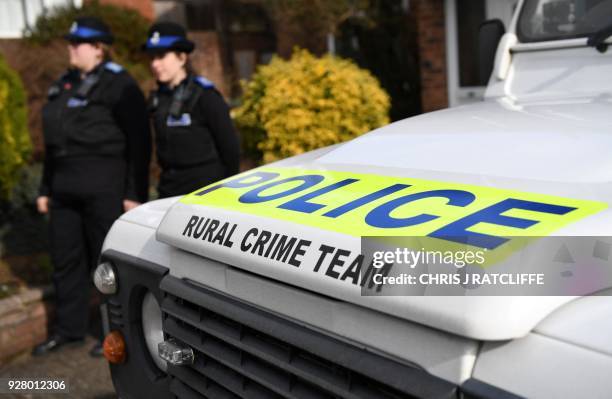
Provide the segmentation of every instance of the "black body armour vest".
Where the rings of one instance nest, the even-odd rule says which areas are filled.
[[[190,76],[173,90],[163,87],[151,94],[150,105],[153,116],[155,130],[157,157],[160,164],[164,169],[175,169],[187,168],[219,161],[219,157],[215,142],[204,115],[197,110],[206,104],[200,104],[200,96],[203,90],[216,90],[213,85],[202,78]]]
[[[49,101],[43,108],[42,113],[44,138],[47,151],[47,157],[54,159],[77,156],[88,156],[123,157],[126,147],[125,136],[117,124],[113,114],[113,106],[121,92],[121,81],[116,75],[121,72],[114,63],[107,63],[101,65],[82,80],[77,72],[71,71],[66,74],[49,89]]]

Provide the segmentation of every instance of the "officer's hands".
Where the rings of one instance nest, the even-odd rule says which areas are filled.
[[[48,214],[49,198],[48,196],[41,196],[37,198],[36,203],[38,212],[42,214]]]
[[[141,204],[141,203],[134,201],[125,199],[123,202],[124,213],[125,212],[127,212],[133,209]]]

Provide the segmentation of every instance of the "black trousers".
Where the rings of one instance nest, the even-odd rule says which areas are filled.
[[[89,306],[93,285],[92,273],[97,265],[104,239],[113,223],[122,214],[123,200],[122,165],[114,169],[114,163],[104,162],[104,169],[92,162],[88,162],[88,169],[78,164],[69,164],[71,172],[76,167],[83,171],[87,171],[87,182],[82,179],[86,178],[74,173],[66,173],[66,167],[54,178],[54,189],[50,201],[50,238],[51,256],[54,269],[52,276],[55,292],[56,314],[55,321],[55,332],[66,337],[79,338],[86,336],[89,330]],[[102,337],[101,326],[97,326],[95,333]],[[101,177],[111,172],[114,179]]]
[[[89,307],[91,291],[93,285],[92,274],[95,269],[104,239],[113,223],[121,215],[122,200],[116,195],[109,194],[87,198],[71,197],[55,197],[51,199],[50,212],[50,223],[51,255],[54,267],[52,278],[55,289],[56,314],[55,325],[55,333],[72,338],[81,338],[87,334],[89,325]],[[96,331],[100,336],[102,331]]]
[[[159,198],[164,198],[181,195],[185,195],[227,177],[225,167],[219,162],[212,162],[205,164],[191,167],[173,168],[163,168],[160,177],[158,188]]]

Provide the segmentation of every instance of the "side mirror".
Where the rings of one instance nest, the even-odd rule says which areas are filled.
[[[498,19],[484,21],[479,27],[478,42],[478,56],[479,78],[481,85],[487,85],[489,79],[493,69],[497,47],[501,38],[505,33],[505,28],[503,22]]]

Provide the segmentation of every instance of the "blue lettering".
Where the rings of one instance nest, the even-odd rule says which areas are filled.
[[[274,200],[280,198],[299,192],[320,183],[325,178],[321,175],[304,175],[302,176],[297,176],[284,179],[275,182],[269,183],[245,193],[238,199],[242,203],[256,203]],[[259,195],[264,191],[270,188],[294,181],[303,181],[300,185],[282,192],[267,196]]]
[[[467,230],[479,223],[486,223],[522,229],[525,229],[538,223],[539,221],[502,215],[502,213],[512,209],[520,209],[532,211],[559,215],[563,215],[577,208],[509,198],[465,217],[431,233],[429,236],[442,239],[471,245],[489,249],[495,249],[510,239],[507,238],[478,233]]]
[[[358,181],[358,179],[346,179],[341,181],[319,189],[278,206],[279,208],[301,212],[306,213],[311,213],[327,205],[314,203],[308,201],[324,194]]]
[[[388,228],[395,228],[412,226],[428,222],[439,217],[434,215],[424,214],[407,218],[395,218],[390,216],[391,212],[400,206],[418,200],[427,198],[440,197],[448,199],[447,205],[459,206],[463,207],[474,201],[475,197],[472,193],[461,190],[434,190],[430,191],[416,193],[397,198],[379,206],[368,213],[365,219],[366,223],[373,227]]]
[[[256,185],[261,183],[272,179],[279,176],[279,173],[273,172],[266,172],[260,171],[236,178],[231,180],[214,186],[201,191],[194,195],[201,196],[223,187],[232,188],[242,188],[251,186]],[[252,181],[250,180],[254,178],[258,178]]]
[[[395,184],[350,202],[346,204],[327,212],[323,216],[335,218],[364,205],[408,187],[411,185],[399,184]]]

